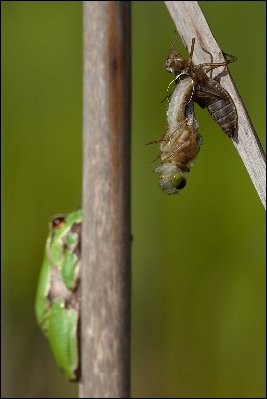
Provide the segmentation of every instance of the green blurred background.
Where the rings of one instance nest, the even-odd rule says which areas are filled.
[[[222,132],[207,112],[195,107],[204,144],[190,174],[187,187],[178,196],[167,196],[160,191],[151,163],[157,154],[157,146],[145,146],[148,141],[160,138],[166,125],[166,103],[160,104],[171,78],[163,66],[173,39],[174,25],[163,2],[132,2],[132,54],[133,68],[132,145],[132,232],[134,237],[132,256],[132,397],[265,397],[265,213],[242,162],[230,141]],[[81,204],[82,144],[82,2],[12,2],[4,1],[2,5],[2,185],[3,192],[2,211],[2,265],[2,397],[77,397],[77,384],[68,383],[54,364],[47,344],[36,324],[33,311],[36,285],[43,254],[48,222],[53,214],[71,211]],[[200,5],[215,37],[223,50],[238,57],[238,61],[229,67],[261,141],[265,146],[265,2],[254,1],[208,2],[202,1]],[[182,42],[176,45],[186,55]]]

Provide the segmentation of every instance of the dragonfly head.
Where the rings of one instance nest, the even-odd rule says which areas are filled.
[[[181,172],[175,164],[169,163],[164,163],[158,167],[153,170],[157,173],[160,173],[159,182],[159,184],[163,192],[167,194],[175,194],[177,193],[186,186],[186,174],[185,172]]]

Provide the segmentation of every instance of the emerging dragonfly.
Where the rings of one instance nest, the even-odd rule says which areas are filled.
[[[229,59],[222,63],[206,63],[195,65],[192,60],[195,43],[195,38],[192,39],[191,49],[188,60],[185,60],[177,51],[171,51],[166,61],[165,67],[167,71],[175,74],[175,79],[173,80],[177,83],[186,76],[190,77],[193,80],[194,90],[192,97],[193,101],[195,102],[203,108],[207,108],[212,117],[215,119],[222,129],[229,137],[233,137],[237,127],[238,119],[236,108],[232,99],[228,92],[215,80],[207,76],[207,73],[213,69],[223,66],[226,66],[230,63],[236,61],[236,57],[224,53],[224,55],[229,57]]]
[[[198,132],[198,124],[194,117],[192,96],[194,89],[194,80],[190,77],[186,77],[177,84],[170,101],[167,115],[168,127],[163,137],[158,141],[160,144],[160,156],[162,164],[153,171],[160,173],[159,182],[161,189],[168,194],[173,194],[177,193],[186,186],[186,176],[192,166],[192,162],[198,154],[202,140],[201,136]]]

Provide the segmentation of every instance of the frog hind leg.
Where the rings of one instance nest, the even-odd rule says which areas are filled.
[[[79,314],[77,310],[70,308],[66,308],[63,300],[59,299],[52,303],[49,324],[48,336],[54,357],[58,365],[63,371],[67,378],[72,381],[76,381],[78,378],[77,371],[79,367],[78,340],[78,324]]]
[[[48,323],[50,313],[50,309],[51,305],[49,299],[48,301],[48,296],[50,288],[51,272],[50,264],[47,256],[45,256],[40,275],[39,279],[38,284],[35,303],[35,314],[37,321],[45,335],[47,336],[48,332]]]

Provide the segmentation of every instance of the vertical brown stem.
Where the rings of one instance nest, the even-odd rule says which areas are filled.
[[[82,336],[81,344],[82,370],[81,396],[94,398],[99,397],[128,398],[130,389],[130,235],[130,112],[131,108],[130,27],[130,1],[84,1],[84,152],[83,200],[84,218],[82,236]]]

